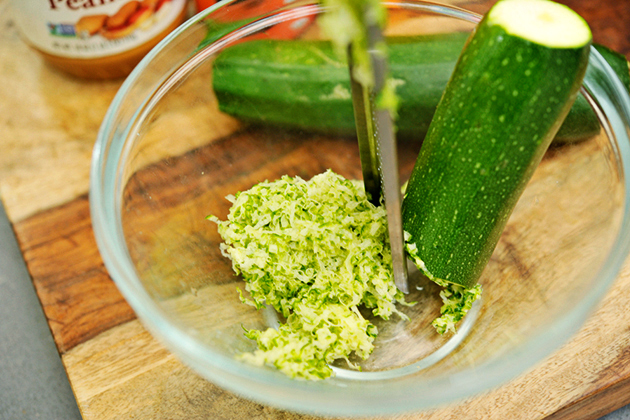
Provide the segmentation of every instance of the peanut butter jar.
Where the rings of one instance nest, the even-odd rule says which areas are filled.
[[[168,34],[184,21],[187,9],[185,0],[14,0],[10,3],[15,21],[24,39],[52,65],[76,76],[94,79],[106,79],[123,77],[130,73],[146,53]]]

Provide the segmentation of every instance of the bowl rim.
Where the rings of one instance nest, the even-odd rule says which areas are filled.
[[[630,250],[630,141],[625,130],[615,131],[622,161],[621,174],[624,178],[624,207],[620,229],[613,245],[613,250],[597,274],[601,279],[582,302],[535,334],[520,347],[476,367],[442,378],[432,378],[419,389],[409,377],[378,381],[353,381],[352,386],[335,378],[319,382],[295,381],[275,371],[248,365],[212,351],[178,327],[150,297],[137,278],[125,245],[122,227],[119,223],[120,195],[115,195],[123,172],[118,160],[128,137],[124,134],[112,133],[117,113],[132,86],[142,77],[143,72],[169,44],[210,14],[239,0],[228,0],[216,4],[190,19],[160,42],[140,63],[123,83],[111,104],[99,130],[92,154],[89,197],[90,213],[97,245],[106,267],[115,283],[144,326],[170,350],[208,379],[222,387],[250,399],[281,408],[301,412],[330,415],[360,415],[393,414],[407,411],[431,408],[472,396],[512,379],[542,360],[569,339],[583,324],[615,280]],[[630,120],[630,97],[611,68],[595,49],[591,48],[590,66],[608,77],[612,94],[618,97],[622,121],[627,127]],[[418,0],[407,0],[429,12],[443,14],[477,23],[481,16],[457,7]],[[356,388],[361,399],[361,405],[349,404],[349,388]],[[597,94],[599,87],[585,82],[586,90]],[[449,389],[448,393],[436,393],[441,389]],[[110,200],[103,198],[109,194],[115,198]],[[518,368],[511,361],[520,360]],[[392,5],[398,2],[383,2]],[[384,404],[384,395],[389,403]]]

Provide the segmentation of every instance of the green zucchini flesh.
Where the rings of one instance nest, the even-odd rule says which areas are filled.
[[[434,116],[406,189],[402,208],[404,228],[410,236],[406,248],[428,277],[439,283],[450,283],[469,288],[476,284],[495,247],[515,204],[577,96],[587,66],[590,47],[590,31],[586,23],[567,7],[545,0],[503,0],[496,4],[480,23],[462,53]],[[514,23],[529,20],[537,35],[530,37],[529,27]],[[555,28],[548,25],[562,25],[564,37],[556,34]],[[548,16],[550,21],[538,19],[539,15]],[[545,30],[553,34],[546,42]]]
[[[213,86],[221,111],[247,121],[284,127],[347,135],[356,134],[347,65],[343,58],[336,54],[330,42],[306,40],[258,40],[237,45],[222,52],[214,63]],[[423,139],[436,107],[469,33],[453,33],[417,37],[409,39],[393,38],[388,39],[389,66],[394,83],[398,86],[399,103],[397,125],[397,137]],[[580,94],[554,140],[555,144],[580,141],[599,133],[600,125],[596,115],[584,97]],[[630,93],[630,75],[626,58],[622,55],[599,45],[594,47],[601,52]]]

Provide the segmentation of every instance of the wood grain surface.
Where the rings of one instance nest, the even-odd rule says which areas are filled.
[[[0,124],[0,195],[10,218],[85,420],[118,419],[312,419],[316,417],[291,413],[251,402],[207,382],[181,363],[145,330],[108,275],[97,249],[92,231],[87,194],[91,153],[99,124],[122,81],[95,82],[75,79],[49,67],[19,38],[5,0],[0,0]],[[630,402],[630,267],[627,263],[618,279],[597,310],[572,340],[546,360],[506,385],[474,398],[429,412],[400,415],[398,419],[594,419]],[[628,56],[630,52],[630,2],[615,0],[562,0],[587,19],[593,30],[595,41],[614,48]],[[490,1],[471,1],[465,6],[479,12],[486,11]],[[227,135],[239,125],[227,118],[219,123]],[[193,142],[183,145],[182,154],[198,146]]]

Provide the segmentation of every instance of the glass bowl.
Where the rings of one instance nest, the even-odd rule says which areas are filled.
[[[335,377],[316,382],[290,379],[271,367],[256,367],[236,358],[256,345],[243,335],[243,328],[262,328],[275,325],[277,318],[271,309],[258,310],[241,302],[237,290],[244,286],[220,251],[216,225],[205,219],[210,213],[224,220],[231,204],[224,198],[264,180],[274,180],[287,173],[307,179],[329,168],[348,178],[361,179],[357,140],[351,135],[242,120],[220,112],[213,88],[213,62],[219,53],[240,43],[277,37],[322,38],[316,17],[324,11],[319,5],[297,2],[272,11],[260,9],[261,2],[224,2],[192,18],[155,48],[125,81],[107,113],[95,145],[91,175],[90,205],[96,240],[109,273],[144,325],[184,362],[207,379],[246,398],[285,409],[328,415],[376,415],[426,409],[479,393],[519,375],[563,344],[581,325],[617,276],[629,248],[630,101],[627,93],[609,66],[594,49],[582,91],[599,118],[598,133],[583,141],[554,145],[549,149],[522,196],[480,281],[484,295],[462,322],[457,334],[438,335],[429,324],[440,312],[439,288],[417,274],[412,275],[410,300],[418,300],[415,306],[401,308],[411,319],[376,322],[379,329],[375,350],[359,371],[335,364]],[[480,16],[453,7],[418,1],[386,2],[390,10],[387,36],[411,36],[433,33],[470,32]],[[406,181],[422,141],[422,132],[398,140],[400,179]],[[450,69],[434,68],[430,80],[447,80]],[[254,72],[251,80],[264,84],[266,79]],[[280,111],[299,113],[303,104]]]

